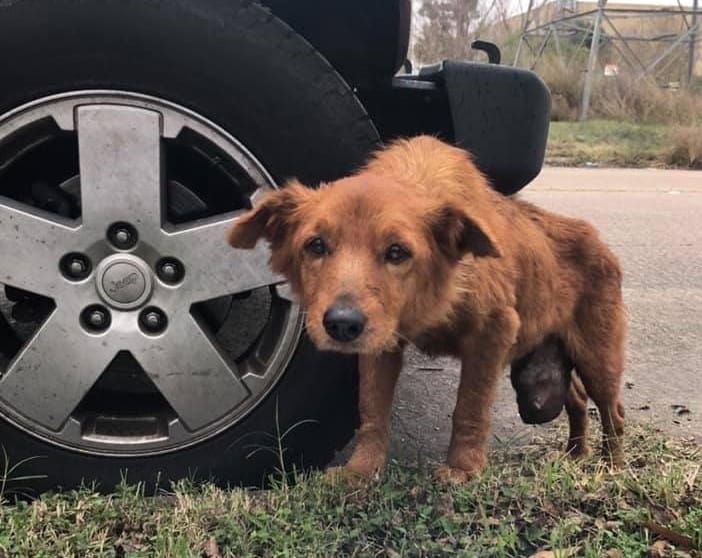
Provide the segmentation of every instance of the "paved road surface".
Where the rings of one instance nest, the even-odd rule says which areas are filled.
[[[628,358],[623,394],[628,420],[652,421],[673,436],[695,436],[702,443],[702,233],[702,172],[613,169],[572,169],[548,168],[523,193],[523,197],[548,209],[591,221],[620,258],[625,272],[625,298],[630,315]],[[404,460],[443,458],[450,434],[450,420],[458,379],[458,364],[450,359],[431,360],[412,352],[407,360],[396,396],[393,421],[392,454]],[[527,440],[542,427],[527,427],[519,421],[512,391],[506,374],[495,409],[493,431],[500,439]]]

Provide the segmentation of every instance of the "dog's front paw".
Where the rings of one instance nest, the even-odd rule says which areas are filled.
[[[441,464],[435,469],[434,474],[435,478],[440,482],[452,485],[462,485],[467,483],[479,475],[479,471],[475,470],[469,470],[453,467],[445,463]]]

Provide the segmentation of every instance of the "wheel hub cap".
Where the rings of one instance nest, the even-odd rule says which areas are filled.
[[[105,302],[115,308],[123,310],[137,308],[149,298],[152,288],[151,274],[146,263],[138,257],[129,255],[113,255],[104,259],[98,267],[96,275],[96,285],[99,293]]]

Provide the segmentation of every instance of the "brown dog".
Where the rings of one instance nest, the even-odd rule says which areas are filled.
[[[570,427],[568,450],[573,456],[586,453],[587,395],[594,400],[603,422],[604,454],[619,464],[622,460],[623,408],[618,398],[624,361],[625,320],[619,263],[588,223],[554,215],[523,201],[503,196],[491,189],[466,152],[428,136],[400,141],[378,153],[360,173],[313,190],[294,182],[267,197],[233,226],[229,241],[234,247],[252,248],[261,236],[271,243],[271,268],[287,277],[306,310],[306,330],[319,349],[359,353],[361,423],[356,446],[345,471],[372,476],[384,466],[393,391],[402,363],[402,350],[408,341],[430,354],[446,354],[461,358],[462,368],[447,463],[438,469],[439,478],[461,482],[479,472],[484,466],[491,404],[497,381],[505,365],[527,354],[550,336],[561,340],[578,373],[570,384],[566,404]]]

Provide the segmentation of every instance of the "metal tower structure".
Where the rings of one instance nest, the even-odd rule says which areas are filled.
[[[691,8],[684,7],[678,0],[678,7],[649,8],[645,7],[609,7],[606,0],[597,0],[597,8],[578,12],[574,0],[558,0],[550,5],[552,17],[545,23],[537,23],[534,12],[550,4],[544,4],[536,8],[534,0],[529,0],[513,64],[518,67],[523,61],[525,48],[531,53],[530,68],[534,70],[549,45],[553,43],[558,58],[564,67],[573,61],[566,60],[563,47],[564,40],[573,40],[579,38],[579,48],[584,49],[589,40],[589,52],[581,100],[580,119],[585,120],[588,116],[594,77],[597,67],[600,48],[604,45],[611,46],[637,79],[647,76],[655,77],[657,72],[661,72],[686,52],[685,87],[692,87],[697,44],[701,41],[700,27],[702,22],[699,0],[694,0]],[[679,18],[682,22],[681,31],[648,35],[636,35],[621,30],[620,21],[645,18]],[[645,60],[635,46],[641,43],[656,43],[664,45],[662,51],[650,60]]]

